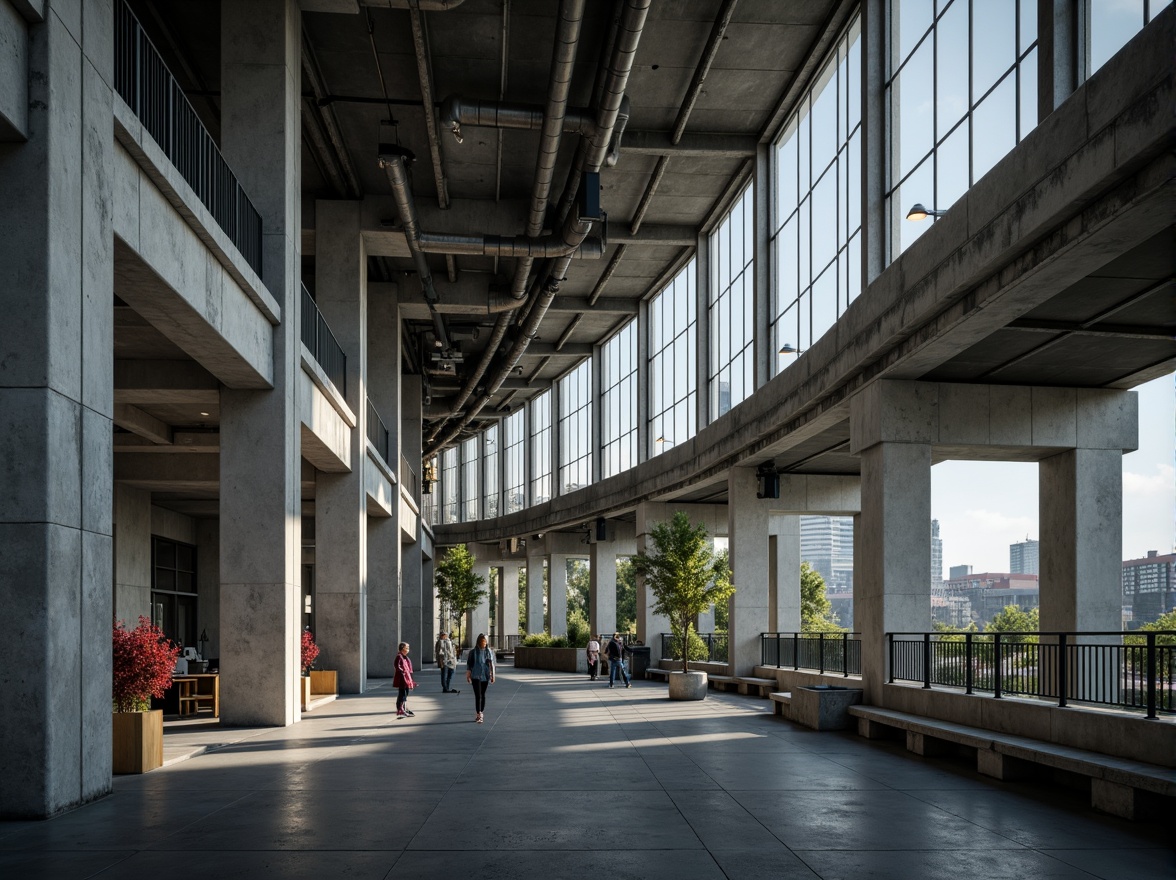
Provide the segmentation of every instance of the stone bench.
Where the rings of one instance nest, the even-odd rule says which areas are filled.
[[[708,684],[715,689],[725,691],[732,688],[737,690],[739,686],[739,679],[733,676],[719,675],[708,675]]]
[[[849,713],[857,718],[859,734],[868,738],[880,738],[890,729],[905,730],[907,749],[923,756],[943,753],[948,742],[976,749],[976,769],[981,774],[1004,780],[1022,777],[1029,766],[1034,764],[1089,777],[1091,781],[1091,805],[1095,809],[1132,820],[1141,813],[1138,802],[1142,793],[1176,798],[1176,769],[1097,753],[1081,749],[876,707],[858,705],[849,707]]]
[[[788,710],[791,700],[791,692],[775,692],[768,694],[771,701],[774,714],[788,717]]]
[[[754,695],[762,697],[768,697],[774,689],[779,686],[776,679],[743,676],[736,678],[739,693],[746,695],[752,695],[754,688]]]
[[[651,680],[653,679],[657,679],[668,683],[670,672],[671,671],[655,667],[646,668],[646,678]]]

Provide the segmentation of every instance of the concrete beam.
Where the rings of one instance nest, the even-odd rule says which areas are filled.
[[[158,444],[172,444],[172,432],[170,426],[133,405],[122,403],[115,403],[113,421],[116,426],[132,432],[140,437]]]
[[[163,455],[133,452],[119,452],[114,455],[114,478],[115,482],[153,491],[196,491],[215,492],[219,490],[220,476],[220,454],[189,455]]]
[[[641,131],[626,130],[622,143],[621,154],[644,155],[669,155],[683,157],[712,158],[749,158],[755,156],[759,138],[753,135],[710,133],[684,133],[678,144],[671,143],[671,132]]]
[[[635,246],[659,246],[694,247],[697,243],[697,229],[692,226],[647,224],[640,227],[637,233],[629,233],[627,224],[618,224],[618,229],[609,231],[607,242],[611,244],[625,244]]]
[[[172,431],[170,443],[157,443],[133,433],[119,433],[114,435],[114,453],[130,452],[143,453],[212,453],[219,452],[220,444],[220,436],[218,432]]]
[[[595,303],[590,305],[587,297],[556,296],[547,312],[565,312],[610,313],[635,316],[638,312],[639,305],[636,299],[607,298],[603,297],[597,299]]]

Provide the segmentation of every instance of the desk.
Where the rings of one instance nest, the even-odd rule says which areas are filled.
[[[173,676],[173,681],[178,707],[178,713],[182,718],[197,714],[204,708],[209,708],[213,717],[219,717],[219,674],[198,674],[192,675]]]

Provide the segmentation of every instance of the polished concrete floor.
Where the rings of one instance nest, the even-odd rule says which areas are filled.
[[[384,681],[363,697],[341,697],[287,729],[205,732],[203,743],[212,750],[141,777],[117,777],[112,797],[47,822],[0,823],[0,878],[310,878],[625,878],[908,878],[1176,878],[1176,815],[1161,824],[1136,824],[1093,813],[1081,795],[1025,783],[1002,783],[979,776],[962,763],[913,756],[896,744],[869,742],[849,733],[813,732],[773,717],[766,700],[712,693],[703,704],[670,703],[663,684],[640,682],[628,691],[570,675],[504,668],[490,691],[485,724],[475,724],[471,691],[443,696],[436,671],[424,672],[411,703],[416,718],[394,719],[394,690]]]

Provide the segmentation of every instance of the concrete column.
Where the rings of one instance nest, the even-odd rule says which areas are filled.
[[[527,611],[527,625],[526,630],[528,634],[545,633],[544,596],[545,579],[544,564],[544,558],[540,556],[527,556],[527,564],[526,607]]]
[[[401,522],[400,530],[402,543],[400,584],[397,599],[397,631],[388,642],[394,647],[401,641],[432,646],[436,639],[435,630],[438,624],[434,603],[434,594],[431,561],[426,559],[424,548],[427,527],[423,524],[420,517],[413,517],[410,522]],[[422,455],[422,384],[419,376],[403,376],[401,380],[401,398],[399,424],[399,441],[403,456],[415,470],[418,478],[418,488],[413,500],[420,504],[419,479],[423,477]],[[401,480],[406,479],[402,471]]]
[[[436,606],[433,600],[434,586],[435,560],[421,552],[420,584],[409,584],[410,576],[414,573],[409,569],[405,569],[402,587],[402,611],[400,640],[418,646],[418,651],[430,650],[436,639],[437,632]],[[418,653],[418,660],[422,656]]]
[[[770,561],[772,592],[769,603],[768,628],[777,632],[795,632],[800,630],[801,624],[800,599],[800,569],[801,563],[800,540],[800,515],[773,515],[770,520],[770,529],[774,551]]]
[[[402,338],[396,300],[384,290],[381,295],[368,297],[367,348],[367,387],[368,397],[390,433],[386,464],[402,483],[393,490],[393,516],[371,515],[367,517],[367,620],[366,647],[367,673],[369,677],[389,677],[394,675],[394,657],[399,640],[398,609],[402,538],[398,517],[400,513],[399,495],[406,485],[403,474],[399,473],[401,429],[400,418],[401,383],[400,363]],[[408,524],[410,538],[415,538],[416,522]]]
[[[151,617],[151,492],[122,485],[115,485],[114,492],[113,533],[114,537],[115,575],[114,616],[133,628],[140,615]]]
[[[755,666],[761,662],[761,634],[767,626],[769,569],[768,542],[770,501],[755,498],[760,483],[753,468],[731,468],[728,474],[728,510],[730,555],[732,566],[732,579],[737,589],[729,601],[729,663],[732,675],[753,675]]]
[[[855,572],[854,593],[855,627],[861,634],[864,702],[881,705],[881,688],[888,675],[887,632],[924,632],[930,630],[930,468],[931,464],[930,445],[918,443],[881,442],[862,450],[861,538],[855,528]]]
[[[636,579],[636,617],[637,637],[644,644],[652,647],[651,659],[660,659],[662,650],[661,635],[670,632],[670,625],[667,617],[655,613],[653,609],[655,603],[651,593],[646,587],[644,578],[638,575]],[[647,532],[656,524],[667,520],[673,515],[665,503],[647,502],[638,505],[636,515],[636,552],[650,553],[654,548]]]
[[[300,359],[299,315],[301,14],[296,0],[261,0],[247,4],[221,0],[221,103],[222,153],[263,218],[263,281],[280,306],[283,321],[274,331],[273,391],[221,390],[221,674],[221,722],[232,725],[286,725],[300,719],[299,661],[301,493],[300,430],[297,399]]]
[[[590,547],[589,625],[593,634],[610,633],[616,631],[617,564],[616,543],[609,541],[596,541]]]
[[[196,521],[197,585],[199,608],[199,616],[197,622],[197,636],[206,632],[210,640],[203,647],[203,659],[220,658],[220,634],[219,630],[220,608],[220,525],[217,519],[203,518]],[[193,646],[201,648],[199,644]]]
[[[27,105],[27,141],[4,144],[0,160],[0,310],[0,482],[0,609],[11,626],[14,654],[0,694],[0,817],[43,818],[111,791],[111,667],[112,573],[113,255],[112,3],[102,0],[90,4],[51,3],[43,23],[28,26],[27,93],[20,83],[21,113]],[[4,52],[20,51],[9,42]]]
[[[1119,631],[1122,625],[1122,453],[1116,449],[1073,449],[1039,461],[1040,582],[1040,626],[1042,631]]]
[[[886,183],[887,130],[886,105],[884,86],[887,70],[886,0],[863,0],[861,10],[861,57],[863,66],[861,88],[862,128],[862,172],[861,176],[862,230],[862,291],[888,266],[886,203],[885,199]]]
[[[316,472],[315,520],[316,524],[316,641],[321,650],[320,667],[337,670],[340,693],[363,693],[367,674],[367,523],[365,475],[367,452],[367,339],[368,331],[366,257],[360,233],[359,201],[317,201],[316,206],[316,231],[315,288],[316,304],[346,356],[345,400],[357,420],[349,439],[350,472],[339,473]]]
[[[552,554],[548,558],[548,632],[553,636],[566,636],[568,611],[567,597],[568,583],[568,556]]]
[[[1042,121],[1076,90],[1078,85],[1085,77],[1085,53],[1081,51],[1083,44],[1083,15],[1077,4],[1067,0],[1037,0],[1038,59],[1037,63],[1038,81],[1037,99],[1038,121]]]
[[[518,616],[519,604],[519,568],[517,564],[506,563],[501,567],[498,588],[497,606],[498,632],[501,636],[517,636],[519,632],[519,620]]]
[[[476,637],[480,633],[489,636],[489,604],[490,566],[487,562],[477,561],[473,568],[474,575],[483,578],[483,587],[487,592],[478,605],[467,615],[466,626],[467,640],[470,646],[474,645]]]

